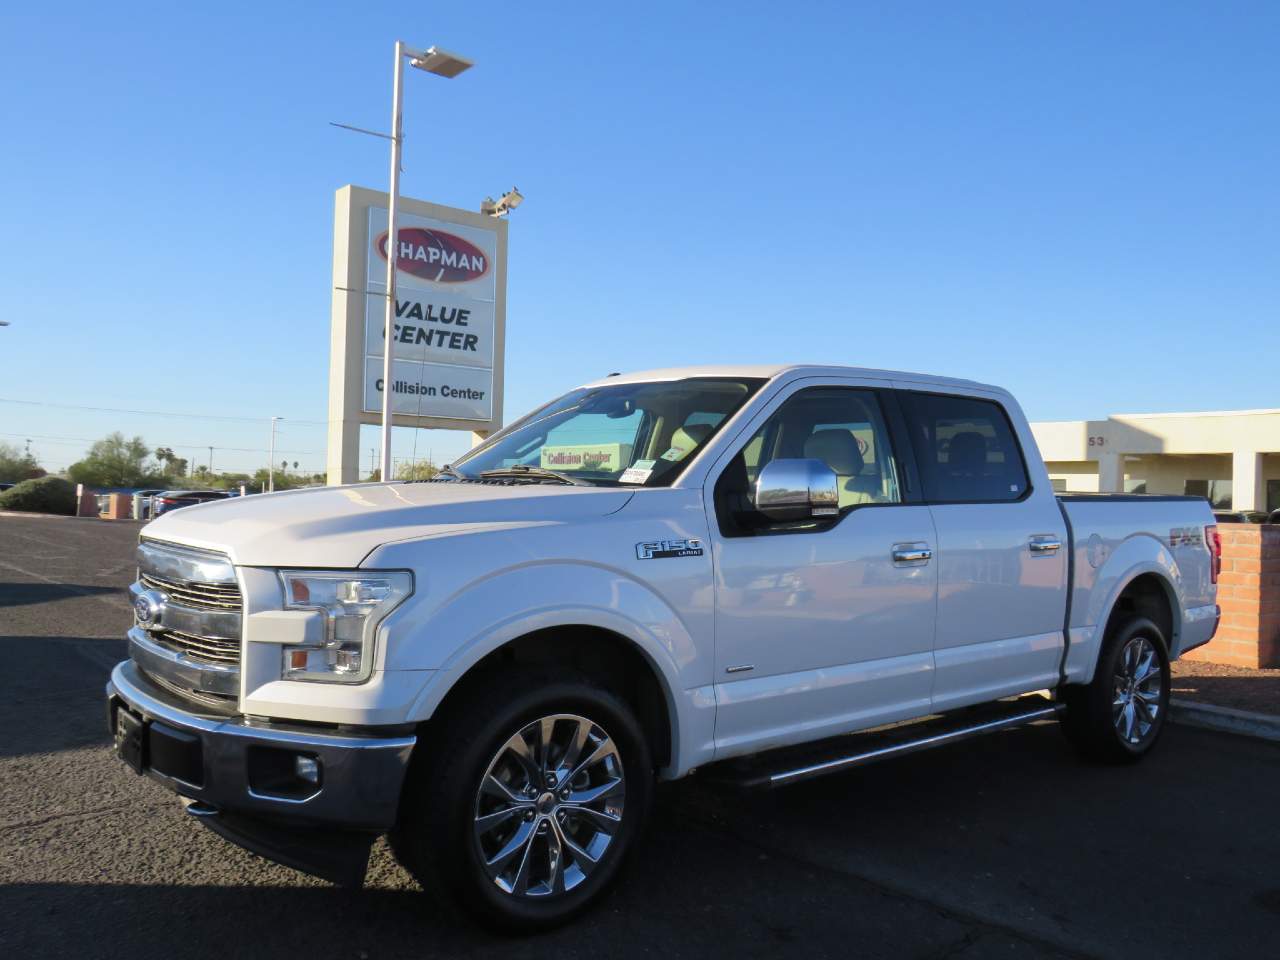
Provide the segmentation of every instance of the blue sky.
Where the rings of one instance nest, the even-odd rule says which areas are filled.
[[[333,190],[347,182],[386,189],[386,142],[336,130],[327,121],[387,128],[392,41],[447,47],[475,58],[478,67],[453,82],[411,72],[406,81],[404,193],[467,208],[516,184],[528,199],[510,221],[507,417],[605,372],[691,362],[821,361],[922,370],[997,382],[1016,391],[1032,419],[1073,419],[1123,412],[1280,406],[1273,368],[1280,353],[1280,57],[1280,5],[1272,3],[796,3],[498,4],[460,4],[103,4],[6,5],[0,17],[0,177],[6,186],[0,265],[0,399],[0,431],[0,441],[25,440],[54,468],[78,458],[88,440],[117,428],[205,461],[212,443],[215,468],[250,469],[266,462],[267,416],[282,415],[281,457],[321,470],[325,438]],[[447,459],[467,446],[464,433],[423,434],[415,452]],[[410,455],[415,438],[397,430],[395,455]],[[191,415],[69,410],[50,404]]]

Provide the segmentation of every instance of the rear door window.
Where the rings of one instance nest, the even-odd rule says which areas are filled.
[[[993,502],[1015,501],[1024,497],[1029,489],[1026,468],[1010,422],[1002,406],[996,402],[970,397],[907,392],[900,395],[927,500],[934,503]]]

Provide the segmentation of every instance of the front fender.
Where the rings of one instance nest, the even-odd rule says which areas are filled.
[[[711,688],[711,664],[677,611],[652,589],[620,570],[597,564],[564,561],[532,563],[506,568],[462,588],[417,621],[411,617],[397,626],[415,641],[399,647],[396,669],[420,670],[427,681],[405,719],[416,722],[430,718],[457,681],[489,653],[528,633],[557,627],[586,626],[609,631],[633,644],[653,668],[665,696],[672,735],[672,759],[666,775],[678,776],[710,754],[713,742],[714,700]]]
[[[1071,683],[1087,683],[1092,680],[1109,619],[1119,599],[1130,584],[1140,576],[1152,573],[1161,581],[1170,604],[1175,635],[1166,638],[1172,651],[1177,649],[1177,633],[1182,622],[1182,575],[1175,558],[1163,542],[1148,534],[1138,534],[1124,539],[1107,552],[1104,561],[1095,568],[1090,561],[1088,544],[1082,545],[1078,553],[1076,567],[1076,583],[1073,590],[1071,635],[1066,667],[1066,680]]]

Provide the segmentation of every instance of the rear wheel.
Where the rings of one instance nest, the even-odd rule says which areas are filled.
[[[630,706],[588,679],[528,675],[456,704],[427,748],[440,751],[434,758],[414,765],[394,847],[407,867],[428,886],[442,886],[485,923],[512,930],[542,929],[563,923],[592,903],[609,886],[638,835],[651,798],[653,778],[649,750]]]
[[[1170,671],[1166,639],[1157,624],[1146,618],[1131,618],[1111,632],[1104,642],[1093,680],[1089,685],[1067,687],[1064,696],[1067,710],[1062,719],[1063,728],[1069,738],[1082,753],[1091,758],[1108,762],[1136,762],[1153,749],[1163,729],[1168,710]]]

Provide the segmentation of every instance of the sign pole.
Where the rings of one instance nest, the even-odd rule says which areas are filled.
[[[382,455],[380,478],[383,483],[392,479],[391,462],[392,415],[393,331],[396,291],[396,267],[398,256],[397,211],[399,195],[402,137],[402,101],[403,43],[396,40],[394,69],[390,183],[388,216],[386,301],[383,338],[383,371],[381,451]]]
[[[272,416],[271,423],[270,448],[268,470],[269,474],[268,481],[268,492],[274,492],[274,465],[275,447],[276,429],[278,420],[283,418]]]

